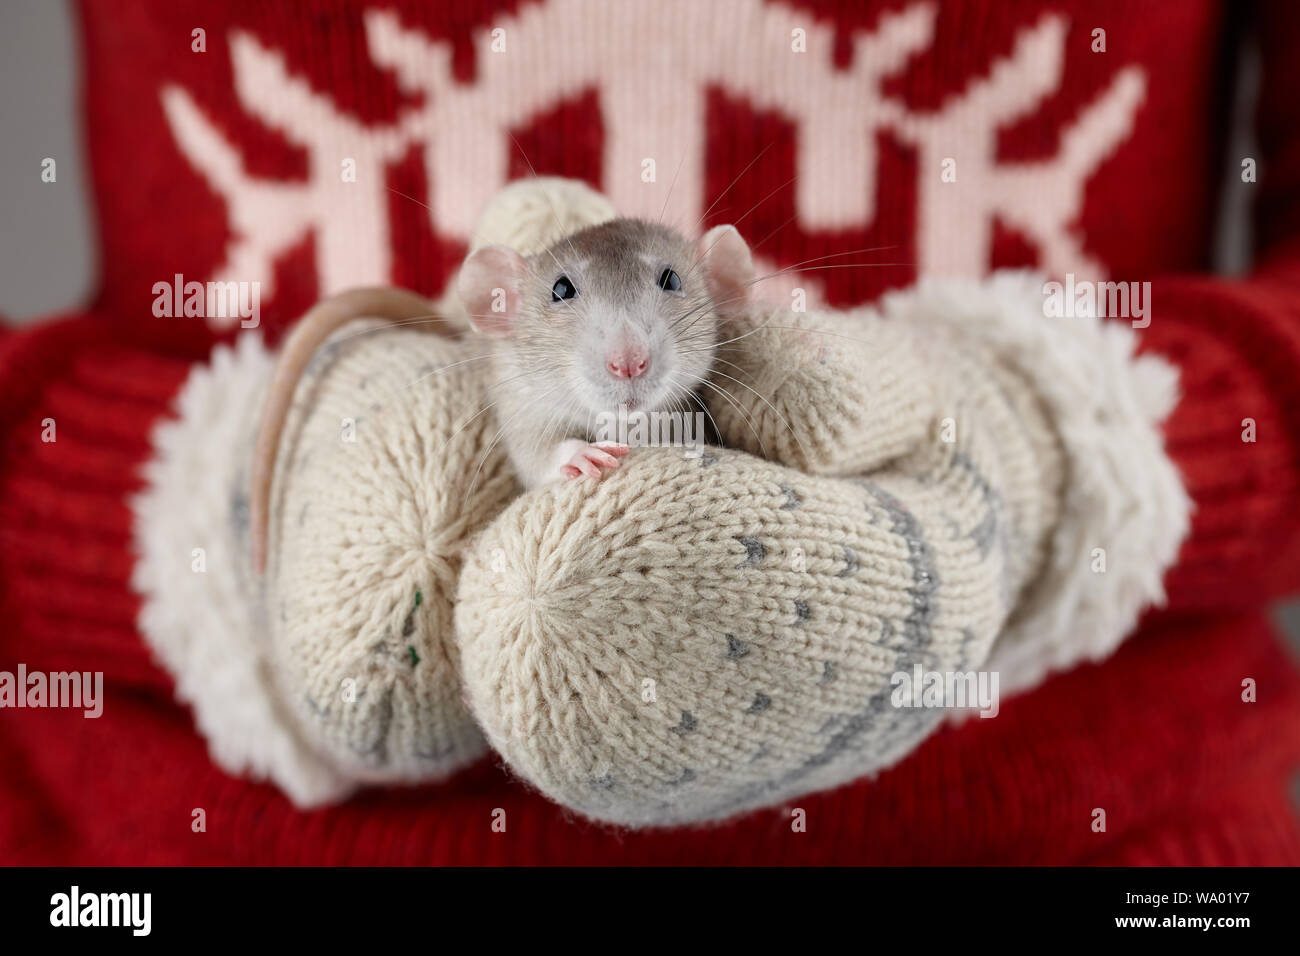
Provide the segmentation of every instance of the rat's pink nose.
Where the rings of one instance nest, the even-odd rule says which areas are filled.
[[[610,354],[606,366],[609,373],[616,378],[636,378],[643,374],[648,366],[648,357],[645,352],[639,349],[617,350]]]

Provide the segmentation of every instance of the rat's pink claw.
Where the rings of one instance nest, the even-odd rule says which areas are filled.
[[[584,444],[560,468],[561,474],[566,478],[573,479],[584,475],[598,480],[602,478],[605,470],[612,470],[618,467],[620,457],[625,456],[629,450],[628,446],[610,442],[601,442],[593,444]]]

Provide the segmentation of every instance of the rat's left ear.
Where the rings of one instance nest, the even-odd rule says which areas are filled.
[[[754,269],[750,249],[733,225],[720,225],[711,229],[698,240],[696,248],[702,262],[709,293],[719,313],[724,316],[737,316],[745,311],[754,275]]]
[[[469,314],[470,322],[476,331],[489,336],[504,337],[512,334],[519,309],[519,297],[527,271],[526,261],[515,250],[499,245],[489,245],[475,251],[464,261],[457,278],[457,290]]]

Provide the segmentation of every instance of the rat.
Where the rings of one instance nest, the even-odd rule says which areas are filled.
[[[529,258],[503,245],[487,245],[470,253],[459,271],[455,286],[473,329],[487,340],[492,368],[488,392],[500,425],[497,435],[525,488],[584,477],[599,480],[629,453],[628,445],[592,439],[592,426],[605,414],[683,410],[712,370],[720,320],[743,314],[754,275],[748,246],[733,225],[716,226],[694,243],[670,227],[645,220],[617,218],[568,235]],[[271,486],[278,444],[298,380],[318,348],[338,327],[358,317],[395,321],[429,316],[429,303],[414,294],[392,289],[366,289],[338,295],[308,311],[285,343],[264,409],[251,472],[250,511],[254,568],[264,570]]]

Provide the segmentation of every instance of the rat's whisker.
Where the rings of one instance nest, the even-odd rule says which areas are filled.
[[[345,342],[362,336],[389,329],[431,324],[442,322],[450,324],[453,320],[444,316],[440,316],[436,313],[431,313],[426,316],[397,321],[390,321],[379,319],[371,320],[381,324],[344,335],[332,336],[329,341],[337,343]],[[366,320],[365,315],[359,315],[356,320]]]
[[[717,356],[714,360],[723,364],[730,366],[743,374],[745,371],[744,367]]]
[[[431,212],[433,212],[432,208],[425,203],[409,195],[391,187],[386,187],[388,191],[413,202]]]
[[[435,457],[456,437],[475,420],[485,412],[498,405],[500,400],[495,400],[481,406],[477,412],[467,420],[445,439],[435,452]],[[494,387],[498,387],[526,377],[530,377],[531,372],[526,372],[497,382]]]
[[[840,338],[870,347],[873,343],[855,336],[823,329],[775,325],[768,323],[764,323],[741,334],[725,340],[709,347],[720,351],[724,350],[730,344],[762,331],[770,329],[780,331],[796,332],[805,335],[822,335]],[[708,349],[694,349],[682,351],[704,351]]]
[[[493,357],[491,352],[480,355],[474,356],[443,366],[439,367],[428,373],[406,384],[403,388],[408,388],[427,380],[440,373],[475,362]]]
[[[732,376],[715,368],[714,372],[744,388],[765,404],[777,417],[791,434],[805,461],[810,459],[799,439],[797,434],[787,420],[765,396],[747,384]]]
[[[730,223],[734,228],[771,197],[794,182],[797,177],[792,177],[754,204],[740,217]],[[697,259],[696,263],[688,273],[688,279],[708,257],[712,250],[723,237],[720,235]]]
[[[782,267],[782,271],[793,269],[830,259],[879,251],[886,251],[897,248],[897,244],[888,246],[868,247],[829,254],[796,262],[788,266]],[[770,275],[781,274],[777,272]]]
[[[707,405],[697,393],[694,389],[683,387],[681,388],[685,398],[693,401],[700,406],[712,425],[716,436],[721,442],[721,430]],[[689,405],[685,407],[689,409]]]
[[[771,147],[774,141],[769,141],[753,158],[718,196],[699,218],[694,226],[697,231],[715,207],[740,180],[759,160]]]
[[[576,403],[572,399],[553,410],[548,416],[544,427],[538,434],[532,446],[534,451],[539,450],[549,443],[552,431],[562,427],[568,419]]]
[[[777,193],[791,185],[796,181],[797,176],[792,176],[782,184],[762,198],[737,219],[733,220],[730,224],[734,226],[743,221],[769,199]]]
[[[574,250],[568,234],[565,230],[548,193],[543,192],[559,235],[564,239],[572,254]],[[534,179],[540,179],[539,174],[516,137],[512,133],[508,134],[532,173]],[[557,267],[562,268],[552,252],[551,257],[556,263]],[[546,251],[550,252],[551,248],[549,245]]]
[[[487,460],[510,424],[524,412],[530,410],[528,406],[523,406],[502,424],[491,440],[481,456],[469,489],[466,494],[466,498],[471,497],[482,469]],[[537,400],[539,404],[564,384],[557,382],[540,395]]]
[[[892,262],[888,263],[856,263],[824,265],[807,268],[786,268],[755,278],[745,285],[753,285],[771,278],[785,274],[789,274],[840,269],[873,268],[884,268],[912,266],[916,263],[902,262]]]
[[[665,201],[659,219],[661,223],[666,212],[676,182],[679,175],[686,156],[684,151],[678,164],[665,199]]]
[[[751,249],[756,249],[764,244],[775,235],[798,218],[799,214],[797,211],[786,219],[757,242],[751,245]]]
[[[704,380],[700,384],[709,388],[721,395],[736,411],[746,425],[750,428],[759,444],[761,456],[766,458],[767,454],[761,435],[752,423],[751,419],[731,395],[714,383]],[[721,437],[721,429],[718,433]]]

